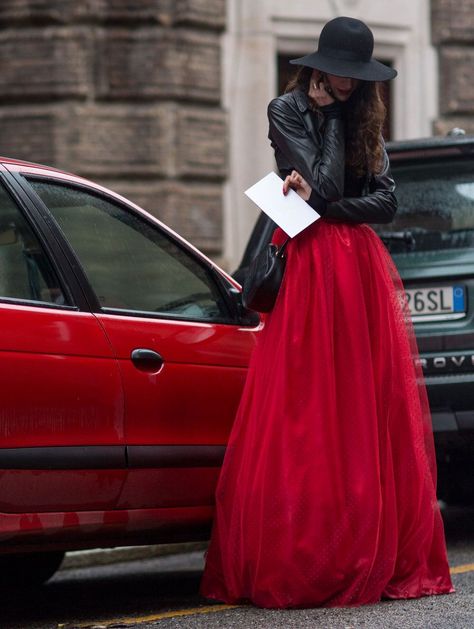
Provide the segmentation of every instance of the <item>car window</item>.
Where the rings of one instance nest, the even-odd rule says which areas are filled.
[[[230,318],[218,288],[206,269],[174,241],[136,213],[128,210],[104,197],[71,186],[31,179],[30,183],[53,215],[80,260],[102,308],[154,313],[179,318],[214,321]]]
[[[389,226],[378,226],[377,230],[385,235],[395,232],[405,232],[405,238],[387,240],[389,248],[397,263],[403,266],[416,264],[418,260],[428,258],[439,262],[455,255],[474,262],[474,164],[472,160],[451,159],[433,163],[415,164],[401,167],[393,166],[393,174],[397,185],[395,194],[398,200],[398,210],[394,220]]]
[[[61,305],[67,303],[55,271],[33,230],[5,188],[0,183],[0,298],[14,299]]]

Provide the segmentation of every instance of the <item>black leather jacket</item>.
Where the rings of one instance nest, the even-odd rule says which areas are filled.
[[[309,106],[308,96],[302,91],[295,90],[271,100],[268,107],[269,135],[280,174],[284,178],[295,168],[314,189],[309,203],[325,218],[338,221],[360,223],[387,223],[392,220],[397,208],[397,202],[394,194],[395,184],[391,176],[388,157],[384,149],[384,164],[381,173],[367,176],[362,188],[361,196],[344,197],[345,158],[344,147],[344,123],[341,116],[325,116],[319,111],[313,111]]]

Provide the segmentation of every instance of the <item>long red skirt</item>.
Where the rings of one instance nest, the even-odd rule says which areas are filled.
[[[239,409],[232,431],[216,493],[215,519],[201,587],[203,596],[230,603],[249,601],[259,606],[273,608],[359,605],[378,602],[381,598],[409,598],[453,592],[447,560],[443,525],[436,497],[436,471],[431,421],[413,330],[409,321],[401,282],[390,256],[370,226],[333,223],[321,219],[288,244],[285,275],[274,310],[268,316],[253,355]],[[281,241],[283,234],[278,229],[273,241]]]

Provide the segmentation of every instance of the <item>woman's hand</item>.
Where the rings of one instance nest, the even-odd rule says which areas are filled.
[[[322,106],[329,105],[335,102],[333,95],[331,94],[329,85],[325,83],[324,78],[319,71],[315,70],[311,76],[308,94],[309,98],[318,106]]]
[[[283,186],[283,193],[285,196],[288,192],[289,188],[294,189],[298,195],[306,201],[309,199],[312,191],[311,187],[301,175],[294,169],[291,174],[285,178]]]

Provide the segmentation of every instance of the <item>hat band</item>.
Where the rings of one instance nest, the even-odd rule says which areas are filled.
[[[369,62],[371,58],[371,53],[367,54],[363,54],[355,52],[350,50],[338,49],[326,46],[318,48],[318,52],[334,59],[347,61],[362,62]]]

